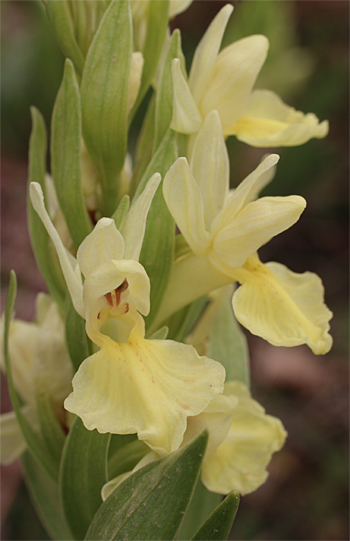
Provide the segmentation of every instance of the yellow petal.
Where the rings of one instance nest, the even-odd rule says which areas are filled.
[[[181,133],[194,133],[198,132],[202,124],[202,118],[186,81],[181,71],[180,63],[180,59],[174,59],[172,63],[173,91],[173,115],[171,125],[172,129]]]
[[[235,134],[239,140],[243,141],[253,146],[260,147],[293,146],[302,144],[315,137],[322,138],[326,136],[329,128],[327,120],[320,123],[317,117],[313,113],[305,114],[284,104],[280,98],[271,91],[263,90],[257,90],[252,93],[247,109],[234,125],[230,127],[225,126],[225,135]]]
[[[129,82],[128,105],[127,103],[128,113],[131,110],[136,100],[139,90],[141,82],[142,70],[143,70],[144,60],[143,56],[141,52],[133,52],[132,55],[131,66],[131,70],[130,75]]]
[[[170,0],[169,7],[169,18],[172,18],[186,10],[189,7],[193,0]]]
[[[30,185],[30,198],[34,208],[41,219],[56,249],[64,277],[66,281],[69,292],[71,296],[74,307],[79,314],[84,318],[84,308],[82,296],[83,290],[79,266],[74,257],[67,251],[51,221],[44,204],[44,196],[40,184],[33,182]]]
[[[233,10],[233,6],[226,4],[220,11],[213,20],[201,40],[196,49],[192,63],[189,78],[189,87],[196,102],[198,104],[207,85],[220,48],[221,41],[229,18]]]
[[[237,277],[242,284],[234,294],[232,302],[237,319],[254,334],[260,336],[275,346],[285,346],[290,347],[306,343],[315,354],[325,354],[330,350],[332,343],[332,337],[328,334],[329,324],[332,314],[324,303],[324,290],[321,280],[316,274],[308,272],[301,274],[294,273],[281,264],[275,263],[269,263],[265,266],[255,257],[250,257]]]
[[[139,197],[135,201],[134,199],[121,228],[121,232],[124,238],[125,244],[125,249],[124,258],[127,259],[138,261],[141,249],[145,231],[147,215],[156,191],[161,181],[161,177],[159,173],[155,173],[149,180],[145,188]]]
[[[181,443],[186,427],[188,416],[198,415],[208,404],[212,398],[222,391],[225,375],[225,371],[219,363],[205,357],[200,357],[192,346],[165,340],[146,340],[134,330],[126,343],[120,344],[112,341],[83,362],[73,380],[73,392],[65,401],[66,409],[79,416],[90,431],[96,428],[100,433],[135,434],[157,453],[163,455],[176,450]]]
[[[286,433],[280,420],[272,416],[265,414],[265,410],[254,400],[250,396],[248,388],[241,382],[236,381],[225,384],[225,394],[238,397],[238,402],[230,429],[224,441],[210,457],[204,460],[202,468],[202,480],[207,489],[214,492],[225,494],[236,488],[243,495],[255,490],[264,483],[268,475],[266,468],[271,459],[272,454],[282,448],[286,438]]]
[[[268,47],[268,41],[266,37],[261,35],[255,35],[240,40],[223,49],[218,56],[210,76],[210,79],[198,108],[204,118],[211,110],[216,109],[219,113],[224,129],[224,133],[227,134],[225,125],[235,123],[244,113],[247,107],[252,89],[259,72],[266,58]]]
[[[178,158],[168,171],[164,179],[163,188],[164,197],[170,212],[183,235],[195,254],[200,254],[205,253],[210,244],[211,238],[210,234],[205,230],[203,199],[200,190],[191,172],[188,164],[186,158]]]
[[[221,121],[217,111],[212,111],[206,118],[204,123],[196,138],[191,156],[190,167],[193,175],[200,189],[203,202],[205,225],[209,231],[214,217],[223,209],[225,199],[228,197],[229,185],[229,159],[223,135]]]
[[[26,449],[27,445],[23,436],[14,411],[13,411],[0,415],[0,429],[1,455],[1,464],[7,465],[11,463],[19,457]],[[37,427],[38,425],[34,408],[26,406],[21,407],[23,413],[31,425]]]
[[[225,227],[216,235],[213,245],[213,249],[218,257],[227,265],[234,267],[238,267],[242,266],[248,257],[272,238],[292,226],[298,220],[306,205],[306,201],[302,197],[296,196],[291,196],[287,197],[264,197],[248,204],[232,220],[230,224]]]
[[[185,445],[200,435],[205,429],[208,430],[209,436],[208,442],[204,458],[208,458],[219,446],[224,440],[227,435],[231,425],[239,399],[232,395],[228,396],[221,394],[213,398],[205,410],[197,416],[188,418],[187,427],[181,446]]]
[[[115,226],[114,220],[107,218],[102,218],[97,223],[92,232],[84,239],[79,248],[77,254],[77,260],[80,268],[85,277],[92,273],[97,267],[108,261],[113,259],[117,260],[122,259],[124,251],[124,241],[122,236]]]
[[[212,224],[211,231],[214,236],[216,234],[232,222],[233,218],[239,213],[242,208],[256,198],[261,190],[271,178],[271,171],[279,160],[279,156],[276,154],[271,154],[266,157],[251,174],[249,174],[229,196],[226,201],[223,209],[214,220]]]
[[[40,331],[38,325],[15,319],[10,322],[9,335],[9,354],[11,365],[13,379],[15,388],[25,402],[33,400],[33,376],[32,372],[35,355],[38,336]],[[4,317],[2,315],[0,323],[0,362],[1,368],[5,373],[5,363],[3,353]]]

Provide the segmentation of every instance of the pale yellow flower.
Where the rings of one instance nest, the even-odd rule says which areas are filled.
[[[304,114],[284,104],[276,94],[267,90],[253,90],[254,84],[265,60],[269,44],[267,38],[261,35],[254,35],[240,40],[219,51],[222,37],[233,8],[227,4],[214,19],[203,37],[196,50],[187,82],[181,71],[179,59],[175,59],[172,64],[174,89],[172,129],[182,133],[193,134],[198,132],[208,114],[213,110],[217,110],[220,116],[225,137],[233,134],[240,140],[253,146],[262,147],[292,146],[302,144],[314,137],[323,138],[328,134],[328,121],[320,123],[313,113]]]
[[[55,245],[71,297],[76,310],[86,321],[86,331],[91,339],[100,349],[82,363],[72,382],[73,392],[65,401],[66,409],[80,417],[88,429],[121,434],[135,433],[159,454],[166,454],[176,449],[181,443],[186,426],[188,416],[198,415],[223,388],[225,370],[220,364],[206,357],[200,357],[193,347],[167,340],[146,340],[143,315],[147,315],[150,308],[149,304],[150,282],[144,269],[138,261],[143,239],[147,214],[154,194],[160,182],[160,177],[157,173],[150,180],[144,191],[132,206],[123,225],[123,236],[117,229],[112,219],[102,218],[79,247],[76,260],[68,255],[50,221],[44,206],[42,193],[36,184],[31,184],[31,200]],[[83,285],[80,273],[84,274],[85,280]]]
[[[229,192],[229,168],[227,152],[222,133],[220,117],[216,111],[211,111],[196,139],[190,163],[184,158],[179,158],[169,170],[164,180],[163,193],[169,209],[193,253],[181,258],[174,266],[172,276],[157,323],[185,304],[211,290],[228,283],[238,281],[243,285],[233,294],[233,306],[237,319],[252,332],[279,346],[292,346],[305,343],[317,354],[327,353],[333,341],[328,333],[331,313],[323,302],[323,288],[320,280],[315,274],[307,273],[299,275],[276,263],[271,263],[265,266],[258,259],[256,251],[273,237],[292,226],[299,218],[306,205],[305,200],[300,196],[255,198],[272,176],[273,169],[279,158],[276,154],[268,156],[233,192]]]
[[[266,481],[268,474],[266,470],[273,454],[283,447],[287,434],[280,420],[275,417],[266,414],[264,408],[256,401],[252,399],[248,387],[239,381],[231,381],[225,384],[224,394],[219,395],[213,399],[202,413],[194,417],[189,417],[188,424],[181,446],[185,445],[201,434],[206,429],[209,435],[208,443],[203,460],[201,475],[201,480],[208,490],[222,494],[226,494],[235,489],[243,495],[253,492]],[[152,451],[146,455],[131,472],[127,472],[108,482],[102,489],[102,497],[104,501],[114,489],[132,473],[160,457]]]
[[[63,407],[63,401],[71,391],[71,382],[73,375],[72,366],[66,346],[64,322],[57,306],[51,298],[43,294],[39,294],[36,303],[36,322],[30,323],[15,319],[10,322],[9,335],[9,352],[14,386],[23,401],[22,412],[35,430],[39,429],[36,407],[37,396],[43,394],[48,397],[57,416],[64,425],[66,421],[66,417]],[[27,448],[14,411],[0,415],[1,451],[1,463],[9,463],[16,459]],[[1,368],[5,371],[3,355],[3,344],[1,343],[1,349],[0,360]],[[1,342],[3,334],[3,318],[1,324]]]

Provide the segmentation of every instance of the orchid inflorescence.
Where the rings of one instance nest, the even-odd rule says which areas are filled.
[[[67,60],[53,113],[51,132],[51,177],[46,172],[46,130],[39,111],[32,109],[33,126],[29,156],[29,223],[33,249],[50,294],[38,294],[34,323],[11,319],[11,294],[3,325],[5,331],[2,366],[7,372],[15,411],[1,416],[2,463],[9,463],[22,454],[26,476],[47,529],[53,538],[88,539],[171,539],[177,534],[197,482],[193,499],[211,511],[219,501],[216,495],[232,494],[220,505],[237,506],[237,493],[248,494],[265,482],[271,456],[283,447],[287,434],[280,420],[268,414],[251,396],[245,336],[237,323],[276,346],[308,345],[315,354],[327,354],[332,344],[328,323],[332,314],[325,305],[322,282],[314,273],[297,274],[278,262],[261,263],[257,250],[298,221],[307,204],[301,196],[274,197],[258,195],[274,176],[279,155],[268,154],[234,190],[230,189],[229,157],[225,141],[231,135],[255,147],[295,146],[327,134],[328,124],[285,105],[272,91],[252,89],[269,50],[267,37],[256,34],[219,49],[233,7],[229,4],[219,10],[196,49],[189,76],[186,72],[179,30],[169,33],[167,20],[189,7],[190,0],[123,0],[78,2],[45,0],[47,15]],[[147,500],[157,485],[162,503],[173,490],[182,511],[163,508],[164,523],[155,537],[153,515],[144,516],[131,499]],[[134,168],[127,147],[130,123],[150,85],[153,92],[138,140]],[[173,468],[180,477],[163,489],[159,479]],[[192,524],[193,535],[200,525],[188,512],[183,523]],[[42,505],[50,483],[51,505]],[[61,516],[54,518],[55,501]]]

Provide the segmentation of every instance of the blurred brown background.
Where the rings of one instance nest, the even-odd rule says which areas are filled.
[[[255,167],[266,152],[277,151],[281,156],[276,177],[264,193],[272,195],[300,194],[307,199],[308,205],[301,219],[295,226],[272,241],[259,252],[263,261],[278,260],[296,272],[313,271],[320,275],[325,285],[327,304],[335,314],[332,321],[333,349],[324,357],[315,357],[307,347],[275,348],[256,337],[248,336],[251,354],[253,396],[262,403],[268,412],[281,418],[289,434],[285,448],[273,458],[268,482],[253,494],[243,498],[231,535],[236,540],[348,540],[348,425],[349,403],[348,324],[348,162],[349,38],[348,34],[349,2],[334,0],[301,0],[297,1],[243,0],[236,3],[224,40],[225,45],[248,34],[263,33],[270,39],[269,57],[257,83],[259,87],[275,90],[289,104],[305,112],[314,112],[321,120],[328,118],[331,131],[325,140],[313,140],[301,147],[278,149],[254,149],[230,137],[228,144],[231,160],[232,187],[236,185]],[[37,270],[30,246],[26,220],[27,153],[30,130],[29,105],[36,105],[44,115],[48,127],[54,101],[63,74],[63,59],[38,1],[2,1],[2,148],[1,152],[2,272],[1,298],[4,302],[10,268],[16,269],[19,285],[16,307],[17,317],[28,320],[33,319],[35,295],[46,286]],[[2,469],[1,500],[3,530],[2,539],[48,539],[35,514],[22,481],[20,463]],[[188,10],[173,21],[171,27],[181,27],[185,54],[190,62],[195,47],[212,18],[226,2],[196,0]],[[2,384],[2,412],[11,409],[4,378]]]

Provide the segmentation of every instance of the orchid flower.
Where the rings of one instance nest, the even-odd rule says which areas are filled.
[[[174,59],[172,66],[174,91],[172,129],[181,133],[194,134],[198,132],[208,114],[213,110],[217,110],[220,116],[225,137],[233,134],[240,140],[252,146],[261,147],[293,146],[303,144],[313,137],[322,138],[328,134],[328,121],[319,124],[318,118],[312,113],[306,115],[284,104],[276,94],[268,90],[253,90],[254,84],[266,57],[269,44],[267,38],[262,35],[253,35],[233,43],[219,52],[221,41],[229,18],[234,7],[226,5],[213,20],[198,46],[195,53],[189,77],[188,83],[181,71],[179,59]]]
[[[185,158],[178,158],[168,172],[164,180],[163,193],[169,209],[192,252],[175,263],[171,280],[155,325],[189,302],[215,288],[237,281],[242,284],[233,295],[233,309],[238,320],[254,334],[258,335],[277,346],[293,346],[306,343],[317,354],[323,354],[330,350],[332,340],[328,332],[331,313],[323,302],[323,287],[319,278],[313,273],[296,274],[278,263],[262,264],[255,251],[273,237],[292,226],[299,218],[306,205],[305,200],[300,196],[256,198],[261,189],[268,183],[279,157],[275,155],[268,156],[233,192],[229,192],[229,164],[219,114],[213,110],[208,116],[195,141],[190,166]]]
[[[67,410],[78,415],[89,430],[96,429],[102,433],[130,434],[135,433],[159,454],[166,454],[176,449],[181,443],[186,427],[188,416],[198,415],[223,388],[225,371],[221,364],[205,357],[200,357],[193,347],[168,340],[146,340],[144,322],[140,314],[147,315],[149,311],[150,282],[145,270],[138,261],[143,239],[147,214],[154,194],[160,182],[160,174],[155,174],[149,181],[144,191],[132,205],[120,233],[112,219],[102,218],[80,246],[75,259],[67,253],[50,221],[45,208],[42,193],[38,184],[32,183],[30,192],[33,205],[41,218],[55,246],[75,309],[86,321],[86,333],[100,349],[82,363],[72,382],[74,392],[64,401]],[[81,273],[85,276],[84,285],[81,280]]]
[[[48,396],[57,416],[63,424],[67,425],[68,421],[66,413],[63,409],[63,401],[71,391],[72,367],[68,352],[66,347],[64,323],[56,303],[45,294],[39,294],[36,301],[36,322],[31,323],[15,319],[11,321],[9,332],[9,354],[11,362],[14,385],[23,402],[22,411],[28,421],[35,430],[39,430],[39,425],[36,406],[36,397],[42,393]],[[6,464],[10,463],[21,455],[25,450],[27,446],[18,423],[15,412],[10,412],[0,415],[1,455],[1,463]],[[6,371],[2,353],[0,359],[1,369]],[[1,324],[1,342],[3,334],[3,318]],[[3,350],[3,344],[1,344],[1,353]]]
[[[256,401],[252,399],[249,390],[246,385],[239,381],[230,381],[225,384],[224,393],[216,396],[202,413],[197,416],[189,418],[187,427],[181,446],[185,445],[190,442],[206,429],[209,435],[208,443],[202,464],[201,479],[208,490],[222,494],[226,494],[235,489],[243,495],[253,492],[266,481],[268,474],[266,470],[273,454],[283,447],[287,434],[280,420],[275,417],[266,414],[264,408]],[[127,472],[108,482],[102,489],[102,497],[104,501],[114,489],[132,473]],[[134,468],[133,473],[147,464],[159,458],[155,452],[149,452]]]

